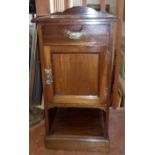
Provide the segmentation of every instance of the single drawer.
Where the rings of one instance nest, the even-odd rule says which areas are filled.
[[[54,44],[58,44],[77,45],[81,45],[85,44],[92,45],[107,45],[109,41],[109,26],[104,24],[96,25],[97,24],[89,25],[56,25],[58,26],[47,24],[49,25],[44,25],[42,26],[43,42],[45,45]]]

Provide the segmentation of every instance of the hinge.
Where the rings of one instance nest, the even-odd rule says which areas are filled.
[[[50,69],[45,68],[44,70],[46,79],[46,85],[49,85],[53,83],[52,74],[52,70]]]

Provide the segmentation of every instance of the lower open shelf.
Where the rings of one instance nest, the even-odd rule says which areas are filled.
[[[104,121],[105,123],[104,111],[102,111],[98,109],[68,108],[55,108],[57,109],[53,109],[49,110],[49,121],[50,129],[49,134],[46,138],[46,144],[47,148],[63,150],[76,150],[95,151],[103,151],[108,152],[109,148],[109,140],[105,134],[105,130]]]

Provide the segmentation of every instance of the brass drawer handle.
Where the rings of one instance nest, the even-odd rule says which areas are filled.
[[[52,70],[50,69],[45,68],[44,72],[45,70],[46,81],[46,85],[49,85],[53,83],[52,74]]]
[[[82,30],[79,32],[73,32],[69,30],[68,30],[64,32],[67,34],[65,35],[68,35],[70,39],[77,40],[81,39],[84,34],[84,31]]]

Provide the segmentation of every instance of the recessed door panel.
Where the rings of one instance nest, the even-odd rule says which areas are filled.
[[[53,82],[54,88],[54,95],[97,95],[98,93],[98,72],[99,58],[99,54],[94,53],[90,54],[83,53],[79,53],[73,54],[75,53],[70,54],[55,53],[51,55],[52,62],[54,83]]]

